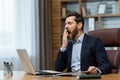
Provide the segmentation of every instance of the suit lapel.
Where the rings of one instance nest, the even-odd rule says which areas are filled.
[[[82,45],[81,50],[81,56],[80,60],[81,58],[81,63],[85,61],[82,61],[85,59],[83,59],[85,54],[84,54],[86,49],[87,41],[87,35],[85,34]]]
[[[71,63],[72,55],[72,51],[73,43],[71,42],[69,46],[69,50],[68,54],[69,52],[68,57],[69,55],[68,59],[68,63],[69,67],[71,67]]]

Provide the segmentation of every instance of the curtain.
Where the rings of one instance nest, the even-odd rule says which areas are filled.
[[[51,49],[52,44],[51,46],[52,43],[51,38],[51,0],[39,0],[39,16],[40,30],[40,69],[53,69],[52,53],[52,47]]]
[[[26,49],[29,54],[30,57],[35,67],[35,68],[40,67],[36,64],[38,64],[39,57],[36,56],[39,55],[39,51],[38,49],[39,45],[36,45],[39,40],[38,41],[38,33],[36,31],[38,27],[39,26],[37,22],[34,21],[36,21],[38,16],[37,17],[34,15],[38,15],[37,10],[38,5],[36,5],[37,0],[33,1],[35,0],[0,0],[0,69],[3,69],[3,63],[4,61],[9,62],[13,62],[14,66],[14,70],[22,70],[23,68],[19,60],[19,58],[17,54],[16,49]]]

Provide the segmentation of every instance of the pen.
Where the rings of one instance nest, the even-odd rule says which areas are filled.
[[[12,69],[13,65],[12,63],[7,62],[3,62],[5,67],[6,72],[4,73],[9,75],[11,75],[9,76],[13,75]]]

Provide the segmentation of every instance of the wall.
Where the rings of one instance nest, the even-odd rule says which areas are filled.
[[[55,62],[56,56],[60,46],[60,0],[52,0],[52,52],[53,56],[52,54],[53,58],[53,63],[56,63]],[[53,64],[53,65],[54,65],[55,64]]]

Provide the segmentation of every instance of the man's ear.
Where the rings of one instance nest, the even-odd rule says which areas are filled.
[[[82,24],[83,26],[82,22],[79,22],[78,25],[78,29],[82,29]]]

